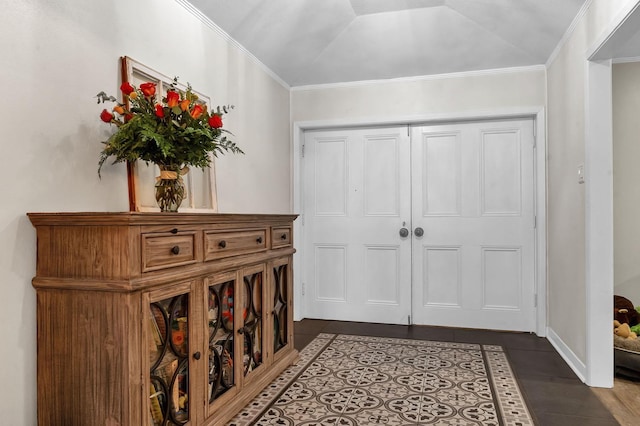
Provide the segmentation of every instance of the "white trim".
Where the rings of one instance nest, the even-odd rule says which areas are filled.
[[[635,57],[617,58],[616,58],[612,60],[613,65],[614,64],[633,63],[640,62],[640,56]]]
[[[546,122],[545,109],[541,107],[521,107],[502,110],[496,110],[460,113],[451,113],[390,117],[374,117],[366,119],[325,120],[313,121],[298,121],[293,123],[292,131],[293,135],[293,211],[299,212],[301,219],[294,222],[294,233],[296,237],[296,263],[298,270],[303,270],[304,224],[304,212],[302,202],[302,193],[304,186],[301,164],[301,148],[306,130],[366,126],[404,125],[496,119],[521,118],[534,118],[537,134],[536,167],[536,203],[537,217],[536,242],[537,246],[536,257],[536,287],[538,296],[536,330],[536,335],[545,336],[547,329],[547,268],[546,245],[546,157]],[[301,302],[302,290],[301,274],[295,274],[294,279],[294,296]],[[303,309],[304,303],[296,303],[294,310],[294,319],[299,320],[305,317]]]
[[[303,229],[304,213],[300,201],[301,196],[299,187],[300,165],[301,150],[297,140],[295,126],[292,126],[290,137],[291,164],[290,169],[292,173],[290,181],[291,207],[291,211],[300,214],[293,224],[294,245],[296,251],[293,255],[293,263],[298,271],[303,271],[305,267],[304,263],[304,259],[301,253],[301,248],[304,247],[303,240]],[[293,286],[294,310],[293,314],[295,322],[304,319],[303,311],[304,301],[304,297],[302,289],[302,281],[299,274],[293,273],[294,284]],[[289,122],[293,123],[292,100],[292,94],[289,90],[289,99],[290,117]]]
[[[240,43],[229,35],[228,33],[221,28],[199,10],[186,0],[175,0],[175,2],[182,6],[186,10],[192,14],[207,26],[212,29],[233,46],[239,50],[256,64],[266,73],[277,82],[286,89],[291,89],[291,87],[279,76],[256,57]]]
[[[547,69],[555,60],[564,46],[573,34],[579,22],[581,21],[591,5],[593,0],[587,0],[582,6],[574,18],[572,22],[565,32],[563,36],[558,44],[549,57],[546,62]]]
[[[547,338],[552,345],[569,366],[584,383],[586,374],[586,366],[572,350],[564,342],[552,328],[548,328],[547,333]]]
[[[618,15],[590,48],[586,51],[585,58],[586,79],[585,86],[585,231],[586,340],[586,383],[591,386],[608,387],[613,386],[613,349],[611,343],[611,331],[610,322],[613,303],[613,195],[612,163],[613,139],[612,108],[612,61],[616,45],[624,43],[636,32],[637,24],[636,19],[640,17],[640,0],[625,3]],[[596,58],[602,62],[595,62]]]
[[[586,383],[591,386],[606,387],[613,387],[613,350],[611,342],[611,315],[613,309],[613,152],[612,95],[611,60],[601,63],[586,61],[585,126],[585,245],[586,326],[586,362],[587,366]]]
[[[545,318],[538,316],[538,331],[544,330],[544,334],[540,334],[540,336],[547,336],[547,331],[549,304],[548,290],[549,282],[548,259],[548,231],[546,226],[547,220],[547,195],[549,192],[548,172],[547,168],[548,160],[547,154],[548,150],[547,139],[548,141],[547,117],[548,105],[548,69],[545,69],[545,105],[547,106],[542,117],[545,119],[543,129],[537,134],[542,138],[538,140],[538,145],[543,145],[543,149],[538,151],[536,157],[540,162],[536,162],[537,168],[537,176],[545,176],[544,185],[544,194],[538,194],[539,197],[537,207],[538,214],[541,215],[540,222],[545,224],[543,231],[538,231],[537,240],[541,245],[538,249],[538,259],[545,259],[542,265],[538,264],[538,283],[542,284],[540,289],[544,291],[544,297],[538,296],[538,303],[545,305]],[[538,177],[537,182],[541,181]]]
[[[640,0],[636,0],[635,3],[631,1],[624,5],[614,19],[611,20],[609,24],[602,33],[600,37],[598,37],[587,51],[586,56],[588,60],[598,60],[613,59],[613,54],[607,48],[607,43],[616,36],[616,34],[640,6]],[[634,24],[633,28],[628,29],[633,33],[637,32]],[[624,30],[618,34],[618,36],[624,32]],[[625,36],[629,36],[627,33]]]
[[[295,237],[294,242],[294,246],[296,250],[293,261],[298,271],[305,271],[303,251],[304,243],[304,221],[305,219],[302,201],[303,198],[302,191],[304,187],[304,181],[302,173],[301,164],[302,143],[304,142],[304,131],[307,129],[294,122],[292,129],[292,156],[293,166],[292,170],[293,192],[293,211],[299,214],[298,220],[294,221],[294,226],[293,233]],[[303,274],[297,272],[294,276],[294,320],[298,321],[305,318],[305,306],[303,290],[303,283],[301,278]]]
[[[374,85],[400,83],[457,78],[463,78],[513,73],[532,72],[542,71],[546,69],[545,64],[537,65],[505,68],[481,70],[452,73],[416,76],[376,80],[367,80],[335,83],[311,85],[298,86],[290,88],[293,91],[302,91],[322,89],[344,88]]]
[[[376,117],[370,117],[355,119],[335,119],[311,121],[297,121],[293,123],[294,133],[294,138],[296,135],[295,128],[297,128],[303,131],[308,130],[348,127],[377,126],[384,126],[407,125],[440,122],[453,122],[507,118],[520,118],[533,117],[537,119],[539,115],[544,113],[544,108],[535,106],[526,106],[501,109],[496,109],[454,113],[436,113],[412,115],[407,115],[391,117],[386,116]]]
[[[546,111],[541,111],[535,115],[536,136],[535,167],[536,178],[535,185],[535,207],[537,228],[535,237],[536,239],[535,280],[537,303],[537,315],[536,334],[541,337],[546,337],[548,304],[547,294],[547,234],[546,230],[547,216],[546,214],[547,210],[546,204],[547,194],[547,162]]]

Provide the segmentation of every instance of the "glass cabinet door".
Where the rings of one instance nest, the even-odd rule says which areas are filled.
[[[150,303],[150,322],[149,326],[150,342],[150,405],[151,423],[155,426],[165,426],[184,425],[189,421],[190,415],[189,402],[189,334],[188,323],[189,293]]]
[[[235,279],[225,282],[208,286],[208,354],[208,401],[211,405],[235,386],[234,365],[234,293]]]
[[[272,290],[273,298],[273,347],[274,355],[287,346],[289,333],[288,309],[289,287],[289,263],[275,264],[272,269],[273,273],[273,286]]]
[[[243,347],[243,371],[245,376],[263,364],[264,345],[263,336],[263,311],[262,307],[263,297],[263,284],[264,274],[262,269],[248,274],[244,274],[242,287],[244,304],[242,313],[243,325],[241,332],[244,338]]]

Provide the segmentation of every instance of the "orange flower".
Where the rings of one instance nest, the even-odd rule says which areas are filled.
[[[190,102],[188,99],[185,99],[180,102],[180,107],[182,111],[186,111],[188,109]]]
[[[122,115],[124,114],[124,109],[121,105],[117,105],[113,108],[113,112],[114,111],[119,114]]]
[[[197,104],[192,108],[192,109],[190,113],[191,117],[195,119],[197,119],[201,116],[204,111],[204,109],[201,105]]]
[[[130,99],[133,100],[137,99],[138,95],[137,92],[133,91],[135,92],[130,93],[129,96]]]
[[[172,108],[178,105],[180,96],[178,92],[172,91],[168,91],[167,94],[167,107]]]

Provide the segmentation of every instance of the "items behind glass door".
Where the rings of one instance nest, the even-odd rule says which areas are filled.
[[[151,425],[157,426],[164,425],[183,425],[189,420],[189,370],[188,355],[189,351],[188,332],[188,308],[189,294],[183,294],[150,304],[150,351],[150,399]]]

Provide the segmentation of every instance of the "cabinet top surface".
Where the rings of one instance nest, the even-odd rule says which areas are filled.
[[[237,214],[215,213],[194,213],[140,212],[75,212],[41,213],[26,213],[34,226],[45,225],[106,225],[115,226],[138,225],[177,224],[201,224],[224,223],[252,223],[257,221],[264,222],[289,222],[295,220],[297,214]]]

